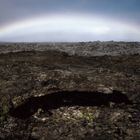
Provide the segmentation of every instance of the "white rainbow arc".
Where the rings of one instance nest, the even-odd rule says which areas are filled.
[[[136,36],[136,40],[140,40],[140,28],[122,23],[116,22],[112,20],[91,16],[74,16],[64,15],[62,16],[44,16],[36,18],[24,20],[22,21],[16,22],[10,25],[0,28],[0,40],[4,40],[8,39],[14,41],[36,41],[61,41],[74,40],[72,41],[81,40],[89,40],[93,39],[104,40],[111,39],[109,40],[118,39],[124,39],[131,34],[135,36]]]

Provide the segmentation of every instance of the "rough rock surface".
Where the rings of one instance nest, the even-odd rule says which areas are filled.
[[[113,140],[140,140],[140,55],[136,54],[129,55],[109,56],[85,56],[69,55],[64,52],[48,50],[40,52],[36,51],[10,53],[4,54],[0,54],[0,139],[26,140],[30,139],[35,140],[59,140]]]

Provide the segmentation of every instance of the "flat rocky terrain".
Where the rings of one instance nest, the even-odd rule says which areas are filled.
[[[79,43],[28,43],[1,43],[0,46],[0,139],[5,140],[139,140],[140,138],[140,43],[134,42],[92,42],[86,43],[83,42]]]

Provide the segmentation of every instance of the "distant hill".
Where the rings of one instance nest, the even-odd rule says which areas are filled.
[[[140,42],[116,42],[112,41],[104,42],[97,41],[93,42],[87,42],[69,43],[31,43],[5,43],[1,42],[0,45],[0,53],[18,52],[27,51],[41,51],[54,50],[68,53],[69,55],[88,56],[98,56],[109,55],[114,56],[119,55],[140,54]]]

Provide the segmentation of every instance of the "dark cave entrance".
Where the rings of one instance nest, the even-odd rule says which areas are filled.
[[[44,111],[49,112],[49,110],[54,109],[56,109],[60,107],[71,106],[100,106],[105,105],[103,106],[108,106],[110,102],[112,102],[116,104],[122,104],[120,103],[129,104],[131,103],[126,95],[119,91],[114,90],[111,94],[107,94],[99,92],[80,91],[61,91],[49,94],[44,96],[38,97],[33,97],[29,98],[26,102],[16,108],[10,110],[10,115],[14,117],[22,119],[26,119],[33,115],[39,108],[42,108]]]

